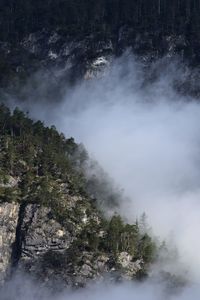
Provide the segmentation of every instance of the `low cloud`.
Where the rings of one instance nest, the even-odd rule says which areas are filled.
[[[58,291],[58,287],[52,287],[48,289],[37,284],[31,279],[18,274],[18,275],[5,285],[3,289],[0,290],[1,294],[0,299],[5,300],[37,300],[79,300],[98,300],[103,299],[108,300],[112,299],[119,300],[125,299],[123,300],[160,300],[171,299],[171,296],[167,295],[167,291],[166,286],[161,284],[157,282],[134,283],[130,283],[111,284],[109,281],[107,282],[96,284],[91,285],[84,289],[74,290],[67,289]]]
[[[199,283],[200,267],[200,243],[198,239],[200,224],[200,104],[190,97],[181,95],[174,90],[174,82],[181,81],[185,74],[182,67],[174,63],[167,65],[158,61],[153,68],[159,69],[157,79],[151,82],[147,81],[145,70],[133,57],[125,56],[113,62],[111,67],[103,78],[81,82],[73,88],[67,88],[64,98],[55,105],[41,102],[18,104],[25,110],[29,109],[31,117],[44,120],[46,124],[55,124],[60,131],[64,132],[66,136],[74,136],[77,141],[84,143],[91,156],[98,160],[105,170],[123,190],[129,201],[125,200],[120,202],[120,212],[127,219],[131,221],[145,211],[155,234],[175,245],[179,254],[179,263],[188,271],[187,275],[195,282]],[[101,298],[132,299],[162,299],[157,288],[151,285],[144,289],[137,287],[128,289],[125,284],[120,290],[111,288],[111,296],[108,289],[103,297],[101,292]],[[186,289],[181,297],[172,299],[183,299],[189,298],[196,299],[200,293],[197,287]],[[135,290],[142,294],[134,298]],[[90,299],[98,299],[93,292]],[[77,299],[84,299],[85,292]],[[159,297],[155,298],[155,289]]]

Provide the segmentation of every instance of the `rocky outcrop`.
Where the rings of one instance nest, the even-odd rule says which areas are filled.
[[[24,268],[30,272],[37,272],[38,264],[41,260],[47,253],[54,252],[58,255],[63,252],[67,250],[75,238],[73,234],[62,226],[53,218],[52,213],[50,208],[42,207],[36,204],[29,204],[24,208],[22,221],[20,223],[19,233],[17,237],[16,243],[18,250],[16,248],[15,258],[15,262],[20,268]],[[20,255],[16,254],[20,251]]]
[[[103,279],[106,273],[109,274],[111,279],[120,278],[132,279],[143,267],[143,260],[134,261],[133,257],[126,252],[119,253],[117,258],[111,253],[102,252],[89,248],[87,240],[80,239],[80,234],[90,222],[99,222],[98,217],[92,213],[88,216],[83,214],[80,219],[74,221],[73,217],[73,213],[65,221],[63,226],[54,218],[52,209],[36,204],[20,205],[12,203],[5,203],[0,205],[0,282],[3,283],[7,276],[10,275],[11,267],[13,271],[27,273],[40,280],[46,285],[51,286],[54,281],[70,286],[85,286],[91,280]],[[76,198],[72,196],[71,201],[69,201],[69,207],[74,207]],[[101,236],[105,234],[101,229],[93,234]]]
[[[4,282],[4,281],[8,275],[9,275],[12,262],[12,257],[13,245],[15,241],[16,235],[16,229],[18,220],[19,206],[18,204],[10,203],[2,203],[4,204],[0,204],[0,283]]]
[[[30,204],[25,208],[24,218],[21,226],[22,244],[22,250],[21,260],[27,260],[37,256],[38,255],[42,255],[46,252],[50,250],[57,251],[62,251],[68,249],[73,241],[74,237],[63,227],[55,220],[52,217],[51,213],[51,209],[35,204]]]
[[[131,279],[133,278],[133,275],[142,270],[143,265],[144,263],[142,259],[139,259],[135,261],[133,261],[133,258],[129,253],[125,252],[121,252],[118,256],[117,261],[119,265],[120,266],[123,273],[123,277],[130,280]]]
[[[94,250],[88,250],[84,245],[84,241],[81,241],[81,250],[77,245],[79,243],[79,234],[86,224],[91,222],[95,217],[91,215],[87,217],[83,215],[81,220],[77,224],[72,222],[70,217],[65,222],[65,227],[58,223],[53,217],[51,209],[35,204],[28,204],[24,210],[23,215],[23,220],[20,226],[20,236],[16,237],[21,241],[17,243],[20,248],[20,257],[18,257],[18,269],[28,272],[47,283],[55,280],[71,286],[83,286],[87,284],[88,280],[102,279],[106,272],[115,277],[117,272],[120,277],[132,279],[135,274],[141,270],[143,263],[139,260],[133,263],[133,257],[126,253],[122,252],[116,262],[113,262],[113,254],[105,253],[100,253]],[[71,203],[69,200],[69,205],[73,206],[74,201],[72,196]],[[93,235],[104,234],[97,232]],[[98,222],[98,218],[95,220]]]

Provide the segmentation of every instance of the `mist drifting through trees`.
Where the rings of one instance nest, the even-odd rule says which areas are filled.
[[[0,289],[0,300],[85,300],[113,299],[118,300],[197,300],[200,295],[200,243],[198,239],[200,224],[200,106],[199,102],[200,24],[200,0],[26,0],[0,0],[0,111],[0,205],[15,203],[20,206],[16,231],[16,239],[11,247],[11,276]],[[35,265],[31,256],[35,252],[23,253],[22,245],[30,223],[19,233],[27,205],[33,205],[50,209],[46,221],[58,222],[74,239],[68,248],[44,252],[40,266],[46,271],[45,283],[34,276]],[[51,272],[56,276],[66,268],[68,278],[74,289],[68,288],[56,279],[48,288],[46,284]],[[73,264],[83,268],[91,283],[76,282],[76,273]],[[23,255],[28,262],[29,276],[20,268],[14,271]],[[89,273],[96,268],[99,282]],[[127,260],[133,267],[132,274],[128,268]]]
[[[166,299],[187,299],[188,295],[194,300],[199,294],[199,290],[196,285],[199,281],[200,263],[198,255],[199,244],[197,240],[199,224],[199,149],[200,141],[198,136],[200,108],[198,102],[190,97],[181,96],[174,89],[173,83],[175,78],[180,78],[184,75],[178,63],[171,68],[164,68],[158,80],[150,85],[143,86],[143,72],[139,65],[132,56],[128,56],[114,62],[110,70],[103,78],[81,83],[72,89],[67,89],[65,98],[57,105],[41,106],[40,102],[34,104],[26,102],[22,104],[16,100],[10,100],[11,106],[19,105],[24,110],[29,110],[32,117],[43,120],[48,124],[55,124],[66,136],[73,135],[78,142],[83,142],[91,155],[97,159],[104,168],[114,179],[128,197],[124,201],[119,203],[119,213],[127,220],[132,221],[143,212],[147,213],[148,221],[155,235],[161,240],[167,241],[169,248],[177,249],[177,256],[173,257],[167,256],[153,267],[152,271],[156,279],[145,284],[131,287],[123,284],[117,288],[113,285],[105,296],[120,298],[122,294],[124,299]],[[166,282],[160,283],[156,274],[163,270],[179,276],[189,282],[176,295],[170,294],[166,296]],[[97,294],[91,294],[92,299],[98,299],[99,288],[94,287]],[[90,298],[90,288],[86,293]],[[119,295],[115,297],[117,289],[119,289]]]

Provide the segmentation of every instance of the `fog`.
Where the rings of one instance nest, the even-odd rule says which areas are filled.
[[[65,289],[57,289],[56,293],[53,292],[54,287],[50,290],[36,283],[26,276],[20,275],[19,274],[9,282],[8,282],[1,291],[0,299],[5,300],[68,300],[98,300],[103,299],[108,300],[112,299],[121,300],[173,300],[188,299],[190,295],[190,299],[197,299],[196,297],[200,296],[200,292],[197,286],[193,285],[174,293],[169,292],[165,283],[156,281],[147,281],[142,283],[126,282],[116,284],[112,283],[108,280],[103,282],[89,285],[87,288],[75,290]]]
[[[108,281],[89,285],[87,288],[75,290],[66,289],[64,290],[57,287],[57,291],[53,292],[56,286],[53,286],[51,290],[46,288],[41,285],[37,284],[32,280],[26,276],[21,275],[21,276],[18,275],[5,285],[1,290],[0,299],[3,300],[87,300],[98,300],[102,299],[109,300],[111,299],[120,300],[186,300],[190,299],[195,300],[199,298],[200,294],[199,285],[195,284],[188,285],[188,286],[179,290],[171,291],[170,292],[165,282],[148,280],[142,283],[126,282],[115,284]]]
[[[199,283],[200,273],[200,242],[198,237],[200,224],[200,106],[197,100],[179,94],[174,88],[174,83],[186,75],[179,63],[164,64],[158,61],[156,66],[159,70],[159,75],[156,80],[148,83],[144,69],[136,59],[129,55],[125,56],[113,62],[102,78],[80,82],[73,88],[66,87],[65,98],[55,104],[45,104],[41,101],[33,101],[30,95],[30,101],[25,104],[17,104],[25,110],[29,109],[31,117],[44,120],[47,125],[53,124],[67,136],[73,136],[79,142],[83,143],[92,157],[98,160],[105,170],[115,181],[129,199],[120,202],[120,213],[131,222],[145,210],[154,234],[176,246],[178,250],[179,258],[176,265],[166,261],[162,268],[179,273],[187,271],[186,275],[193,282],[194,286],[186,288],[182,294],[172,296],[170,299],[197,299],[200,294],[200,290],[194,285]],[[92,293],[88,290],[78,295],[70,295],[70,299],[112,299],[165,299],[162,286],[146,283],[144,287],[125,284],[118,287],[111,287],[105,290],[98,287]],[[160,65],[165,65],[161,70]],[[16,99],[12,102],[16,105]]]

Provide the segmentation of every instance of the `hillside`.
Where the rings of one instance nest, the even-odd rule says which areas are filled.
[[[0,248],[1,257],[0,264],[0,277],[1,283],[17,271],[26,272],[48,284],[55,280],[71,286],[83,286],[90,280],[110,274],[113,279],[125,278],[129,279],[145,277],[149,265],[155,259],[156,247],[151,238],[138,223],[132,224],[126,224],[117,213],[109,218],[105,218],[99,204],[102,200],[104,206],[114,206],[117,201],[117,195],[112,190],[105,192],[104,183],[98,177],[88,178],[84,175],[85,162],[89,160],[87,153],[83,147],[75,143],[73,139],[65,139],[64,135],[57,132],[54,127],[49,128],[44,126],[40,121],[34,122],[16,107],[12,114],[6,106],[0,105],[0,160],[1,164],[0,175]],[[94,190],[98,191],[96,199]]]

